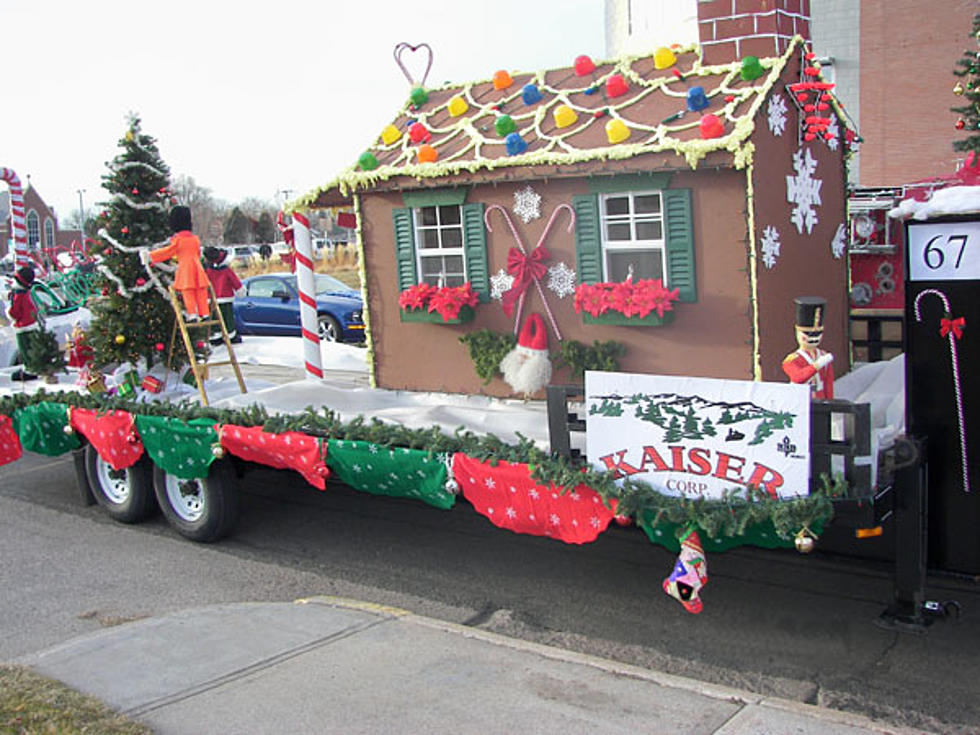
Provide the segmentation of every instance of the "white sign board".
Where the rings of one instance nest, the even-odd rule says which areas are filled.
[[[792,497],[809,494],[810,391],[807,385],[606,372],[585,373],[587,457],[598,471],[615,470],[620,480],[626,477],[644,482],[665,495],[720,498],[726,490],[755,486],[775,497]]]
[[[974,280],[980,279],[980,222],[974,221],[965,222],[921,223],[909,222],[908,227],[908,246],[909,280],[914,281]]]

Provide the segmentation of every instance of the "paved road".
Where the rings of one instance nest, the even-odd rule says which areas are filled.
[[[112,523],[95,507],[83,508],[76,501],[71,460],[30,456],[0,470],[0,583],[7,592],[0,597],[0,658],[10,658],[107,625],[215,602],[290,600],[323,593],[397,606],[424,615],[716,683],[865,714],[936,731],[980,732],[980,702],[976,696],[980,672],[980,588],[974,583],[938,578],[930,579],[930,597],[959,600],[965,610],[961,620],[938,623],[923,636],[886,631],[871,624],[892,596],[887,567],[770,551],[740,550],[709,556],[710,582],[704,592],[705,612],[690,617],[659,589],[674,556],[648,543],[637,529],[614,529],[589,546],[574,547],[496,529],[464,503],[449,512],[332,487],[322,494],[287,472],[257,470],[244,477],[245,498],[239,533],[216,546],[199,546],[180,539],[159,519],[131,528]]]

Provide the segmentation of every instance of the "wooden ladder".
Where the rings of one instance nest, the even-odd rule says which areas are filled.
[[[177,333],[179,329],[201,399],[204,406],[208,406],[209,402],[204,385],[208,368],[223,365],[232,365],[242,394],[247,393],[240,367],[229,337],[227,329],[222,319],[213,286],[208,283],[209,315],[207,319],[191,322],[192,329],[220,326],[223,341],[228,353],[229,359],[224,361],[210,362],[206,359],[199,363],[188,331],[188,327],[183,315],[183,310],[175,290],[171,285],[169,292],[176,319],[171,338],[167,364],[170,364],[175,346]],[[208,329],[204,338],[210,346],[210,330]]]

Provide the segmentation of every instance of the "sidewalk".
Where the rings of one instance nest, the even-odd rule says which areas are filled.
[[[863,717],[752,694],[510,638],[385,607],[336,598],[318,597],[291,603],[244,603],[198,608],[107,629],[25,657],[17,661],[98,698],[163,735],[223,733],[501,733],[646,733],[742,735],[793,733],[804,735],[920,732],[877,724]]]

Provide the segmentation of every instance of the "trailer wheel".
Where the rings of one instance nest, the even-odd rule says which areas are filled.
[[[89,485],[97,503],[116,521],[131,524],[140,522],[148,517],[155,508],[148,461],[145,456],[129,468],[116,470],[101,458],[95,447],[90,444],[85,447],[85,468]]]
[[[180,534],[190,540],[205,543],[214,542],[231,532],[237,522],[239,513],[239,497],[233,468],[229,462],[221,461],[212,463],[208,478],[186,480],[172,475],[155,465],[153,472],[153,485],[159,505],[168,523]]]

